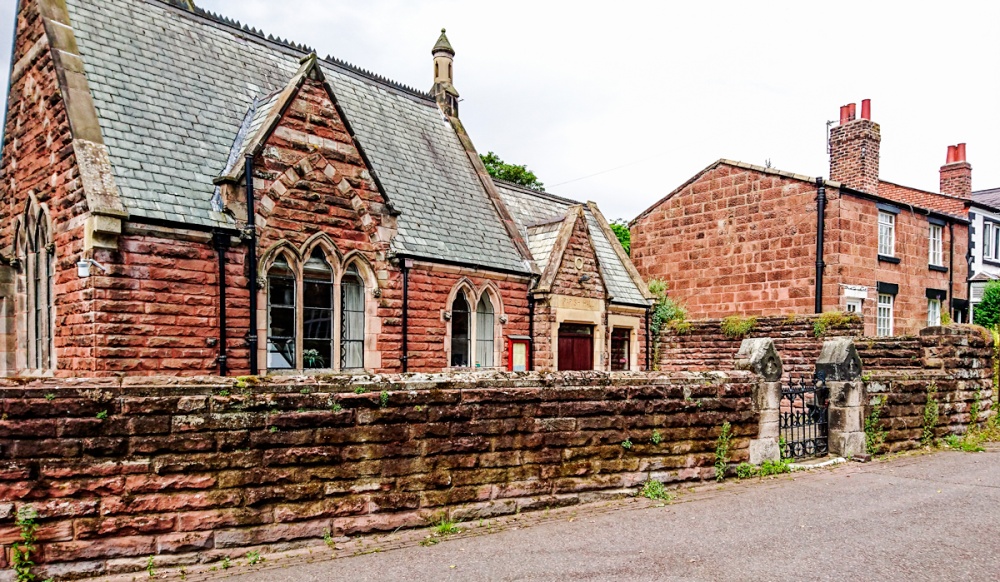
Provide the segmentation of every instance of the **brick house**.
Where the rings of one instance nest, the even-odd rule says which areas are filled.
[[[1000,279],[1000,188],[996,188],[973,192],[969,211],[970,227],[969,250],[970,277],[969,282],[970,318],[974,318],[976,305],[981,301],[986,284],[990,281]]]
[[[458,94],[453,85],[453,50],[443,32],[433,49],[434,83],[431,93],[417,91],[202,10],[187,0],[19,0],[0,177],[2,373],[6,375],[238,374],[309,370],[389,372],[439,371],[451,368],[643,369],[648,292],[597,207],[492,182],[458,117]]]
[[[879,175],[880,126],[871,120],[869,101],[864,101],[860,118],[853,104],[842,108],[840,122],[830,133],[830,179],[816,178],[724,159],[715,162],[639,215],[631,224],[633,263],[645,280],[660,278],[668,282],[671,295],[684,304],[692,318],[722,317],[734,314],[761,315],[804,314],[838,310],[863,313],[866,335],[906,335],[941,322],[941,314],[950,311],[955,322],[968,320],[967,286],[968,208],[971,195],[971,165],[952,162],[942,168],[942,192],[927,192],[882,180]]]

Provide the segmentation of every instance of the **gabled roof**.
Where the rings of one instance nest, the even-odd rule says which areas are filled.
[[[895,202],[934,213],[944,214],[964,219],[967,200],[958,197],[911,188],[880,180],[878,191],[875,196],[890,202]],[[697,180],[706,173],[722,165],[730,166],[815,184],[817,178],[771,168],[727,159],[719,159],[702,170],[649,207],[629,223],[633,224]],[[854,190],[839,182],[824,178],[823,183],[827,188],[835,188],[858,195],[870,196],[868,194]]]
[[[506,182],[494,180],[500,195],[526,240],[540,271],[545,272],[558,235],[573,207],[582,206],[579,202],[547,193],[534,191]],[[647,306],[650,295],[646,286],[595,204],[589,202],[580,209],[585,218],[604,281],[614,304]]]
[[[214,179],[231,167],[238,136],[264,124],[277,91],[286,88],[311,49],[279,40],[199,10],[181,9],[159,0],[65,0],[124,205],[131,216],[205,226],[232,226],[232,218],[213,208]],[[328,57],[318,63],[389,201],[401,213],[392,249],[398,253],[522,273],[530,272],[485,191],[455,131],[431,97]],[[247,128],[248,112],[258,107]]]

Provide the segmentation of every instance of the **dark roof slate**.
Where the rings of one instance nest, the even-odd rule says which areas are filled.
[[[206,226],[232,225],[231,218],[213,208],[214,179],[225,171],[255,98],[263,101],[290,82],[307,47],[264,39],[261,33],[240,29],[237,23],[171,7],[158,0],[66,0],[122,199],[129,215]],[[401,212],[392,249],[399,253],[517,272],[529,272],[485,191],[454,129],[429,96],[330,59],[319,63],[394,207]]]

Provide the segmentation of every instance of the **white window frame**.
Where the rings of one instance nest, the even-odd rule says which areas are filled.
[[[928,299],[928,314],[927,325],[931,327],[941,326],[942,308],[942,301],[936,298]]]
[[[943,233],[944,229],[941,225],[931,224],[929,228],[929,265],[943,267]]]
[[[879,211],[878,216],[878,254],[884,256],[891,257],[895,257],[895,215],[889,212],[883,211]]]
[[[983,226],[983,259],[996,261],[1000,259],[1000,225],[984,219]]]
[[[879,293],[878,298],[876,325],[876,335],[880,337],[891,337],[894,333],[894,301],[895,297],[891,294],[883,293]]]
[[[846,301],[846,311],[849,313],[855,313],[861,316],[863,312],[863,300],[859,298],[848,298]]]

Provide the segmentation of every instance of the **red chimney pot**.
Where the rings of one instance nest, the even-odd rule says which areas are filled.
[[[956,162],[966,162],[966,143],[959,143],[956,147]]]
[[[856,119],[856,103],[852,103],[848,105],[849,120],[852,121]]]
[[[863,99],[861,105],[861,119],[871,120],[871,99]]]
[[[950,164],[955,163],[956,159],[957,150],[957,146],[951,145],[948,148],[947,153],[946,164]]]
[[[848,122],[849,112],[849,106],[845,105],[840,107],[840,125],[844,125]]]

